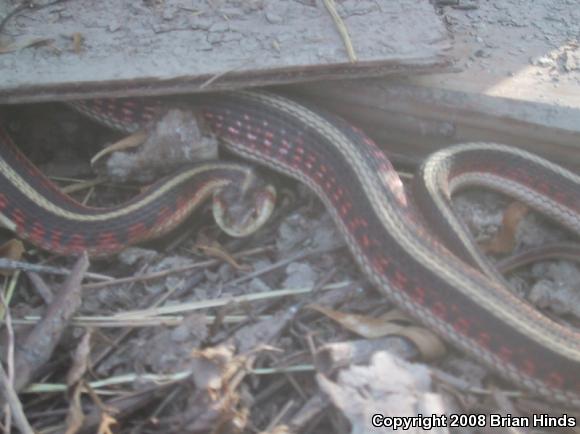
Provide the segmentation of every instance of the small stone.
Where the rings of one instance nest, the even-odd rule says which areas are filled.
[[[182,324],[171,331],[171,339],[175,342],[182,342],[186,341],[189,337],[190,336],[189,327],[186,325]]]
[[[279,15],[275,13],[271,12],[266,12],[266,17],[267,21],[273,24],[279,24],[283,22],[283,18]]]
[[[109,22],[108,28],[109,32],[115,32],[120,29],[121,26],[119,22],[118,21],[114,21],[110,23]]]
[[[553,67],[556,65],[555,64],[554,60],[548,57],[543,56],[535,59],[531,59],[531,64],[535,66],[539,66],[545,68],[549,67]]]

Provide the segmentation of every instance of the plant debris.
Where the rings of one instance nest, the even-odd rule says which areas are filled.
[[[46,252],[29,250],[0,262],[0,267],[18,271],[4,277],[2,343],[5,373],[0,372],[1,386],[11,411],[12,424],[26,433],[26,424],[36,431],[118,433],[143,432],[272,433],[324,433],[373,432],[368,424],[373,410],[399,415],[435,412],[507,412],[525,414],[536,404],[522,392],[514,392],[486,369],[451,348],[445,348],[437,337],[393,309],[392,303],[372,288],[356,266],[322,204],[304,187],[283,179],[283,199],[271,223],[247,239],[233,239],[217,230],[206,205],[174,235],[88,264],[87,259],[56,258]],[[571,240],[566,232],[495,194],[476,190],[459,193],[453,204],[478,242],[499,238],[508,248],[490,250],[496,260],[535,247]],[[553,259],[509,272],[508,278],[519,295],[551,313],[564,314],[563,321],[576,322],[579,269],[577,263]],[[118,185],[105,180],[71,193],[91,206],[118,204],[141,189],[129,182]],[[51,111],[60,127],[49,126],[33,112],[38,128],[29,132],[29,144],[41,134],[57,143],[73,144],[81,133],[70,125],[75,113]],[[71,170],[92,179],[85,166],[71,158]],[[26,146],[25,120],[13,119]],[[57,178],[65,186],[77,185],[78,180]],[[39,153],[37,161],[63,158]],[[95,129],[94,141],[104,136]]]

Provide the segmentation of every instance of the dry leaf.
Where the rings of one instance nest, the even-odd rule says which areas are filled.
[[[526,216],[530,209],[524,204],[520,202],[512,202],[506,209],[503,216],[501,227],[493,238],[481,244],[481,248],[484,252],[489,254],[508,253],[512,251],[515,245],[517,227],[520,221]]]
[[[373,427],[371,423],[373,415],[378,414],[394,417],[416,416],[420,414],[434,414],[447,413],[442,396],[431,392],[431,371],[422,365],[406,362],[395,356],[386,352],[379,352],[373,356],[371,363],[367,366],[352,366],[339,372],[335,377],[328,378],[321,374],[316,374],[316,379],[322,391],[339,410],[344,414],[351,424],[351,433],[366,434],[385,432],[399,432],[391,429]],[[431,430],[425,430],[418,427],[410,427],[410,429],[400,431],[411,433],[427,432],[435,434],[448,434],[447,428],[435,428]]]
[[[114,434],[113,430],[111,428],[112,425],[116,425],[118,423],[115,418],[106,413],[103,413],[102,415],[100,424],[98,429],[97,434]]]
[[[91,165],[93,165],[100,159],[105,156],[117,151],[122,151],[134,148],[139,146],[145,142],[148,136],[148,134],[142,131],[138,131],[108,146],[97,153],[90,161]]]
[[[67,428],[65,432],[67,434],[74,434],[78,432],[82,426],[85,416],[82,409],[81,397],[83,386],[81,383],[77,383],[74,387],[70,398],[70,402],[66,419],[66,426]]]
[[[73,51],[77,54],[79,54],[82,50],[82,44],[84,39],[83,35],[79,32],[75,32],[72,36],[73,44]]]
[[[422,356],[426,359],[432,359],[440,357],[445,353],[445,347],[442,341],[434,334],[426,328],[414,325],[403,325],[394,321],[408,321],[408,318],[398,311],[386,313],[383,317],[375,318],[363,315],[344,313],[318,305],[311,304],[308,307],[325,315],[337,322],[345,328],[359,335],[369,339],[378,338],[390,335],[395,335],[404,337],[408,339],[416,345]]]
[[[286,425],[278,425],[273,428],[267,431],[263,431],[258,434],[291,434],[294,432]]]
[[[10,240],[1,245],[0,246],[0,257],[6,259],[18,261],[22,259],[22,256],[25,250],[23,243],[17,239],[10,239]],[[9,276],[13,274],[15,270],[4,270],[0,269],[0,275]]]
[[[36,38],[22,44],[11,44],[4,46],[0,46],[0,54],[4,54],[9,53],[20,50],[25,48],[38,46],[43,45],[48,45],[52,43],[54,39],[44,38]]]
[[[67,386],[71,387],[80,382],[85,373],[87,372],[89,364],[90,348],[90,341],[92,334],[90,331],[85,333],[75,351],[73,361],[73,366],[69,370],[67,377]]]
[[[236,261],[237,260],[223,248],[217,241],[211,241],[207,244],[196,243],[195,247],[201,250],[206,256],[216,258],[228,263],[234,268],[239,271],[247,272],[252,271],[251,267],[247,265],[243,265]]]

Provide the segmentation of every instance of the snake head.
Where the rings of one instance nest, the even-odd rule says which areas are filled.
[[[232,183],[214,193],[212,208],[215,221],[225,233],[233,237],[245,237],[257,231],[268,220],[274,209],[276,198],[276,191],[274,187],[252,174],[240,184]]]

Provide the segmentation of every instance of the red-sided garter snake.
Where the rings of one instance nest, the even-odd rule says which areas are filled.
[[[270,93],[247,91],[216,95],[201,102],[200,108],[208,125],[232,152],[303,182],[319,196],[332,216],[357,262],[370,280],[397,305],[455,345],[517,384],[548,399],[580,408],[580,334],[554,322],[514,295],[470,243],[463,228],[450,211],[449,196],[453,190],[469,184],[483,184],[516,197],[580,234],[580,177],[529,153],[500,145],[479,143],[454,146],[435,154],[421,168],[415,194],[429,221],[436,225],[431,231],[417,213],[399,178],[387,158],[364,133],[337,117]],[[127,244],[155,236],[178,224],[209,191],[228,183],[239,182],[240,166],[228,163],[205,163],[196,170],[210,174],[198,184],[187,183],[195,170],[167,178],[125,206],[107,210],[86,209],[64,197],[13,148],[8,137],[2,132],[0,146],[0,215],[3,222],[34,244],[66,254],[74,254],[87,248],[94,253],[118,250]],[[160,105],[131,100],[101,101],[76,103],[78,109],[116,128],[132,131],[154,116]]]

